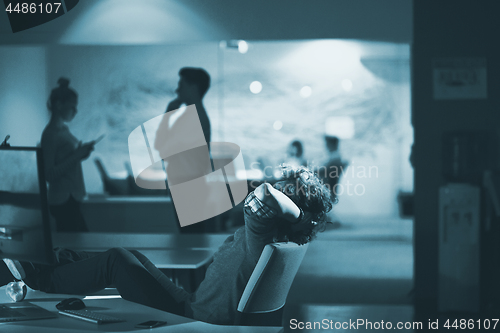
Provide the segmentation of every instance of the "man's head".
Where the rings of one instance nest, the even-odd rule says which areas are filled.
[[[329,152],[334,152],[338,150],[339,142],[339,141],[338,137],[332,136],[325,136],[325,140],[327,148]]]
[[[210,85],[210,76],[205,70],[200,68],[185,67],[180,69],[179,74],[180,78],[176,92],[180,100],[188,104],[193,101],[202,99],[208,90]]]
[[[301,142],[297,140],[296,140],[292,142],[291,143],[287,152],[289,156],[294,157],[298,157],[298,158],[302,157],[303,153],[303,147]]]
[[[303,210],[305,217],[302,221],[300,226],[292,225],[288,222],[284,221],[278,221],[278,234],[275,241],[292,241],[299,244],[303,244],[312,240],[318,232],[324,231],[327,222],[326,215],[333,207],[331,192],[313,172],[303,166],[295,167],[288,165],[282,165],[283,178],[272,186],[286,195],[299,207]]]

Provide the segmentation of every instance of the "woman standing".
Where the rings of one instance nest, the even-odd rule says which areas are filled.
[[[293,140],[295,141],[291,142],[287,149],[287,155],[285,159],[284,163],[294,166],[294,167],[307,166],[307,161],[304,159],[303,154],[303,146],[300,140]]]
[[[81,212],[81,202],[86,193],[83,176],[81,161],[87,159],[94,148],[94,141],[82,144],[76,137],[72,135],[66,123],[71,121],[76,116],[78,98],[77,93],[69,87],[69,80],[61,77],[58,81],[59,87],[52,89],[47,105],[52,117],[43,132],[41,142],[44,158],[46,180],[49,184],[48,193],[48,200],[50,212],[55,219],[58,232],[75,232],[88,231],[85,221]]]

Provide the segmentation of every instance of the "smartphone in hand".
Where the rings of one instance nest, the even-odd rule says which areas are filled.
[[[101,141],[105,136],[105,134],[103,134],[100,136],[95,140],[93,142],[94,145]]]

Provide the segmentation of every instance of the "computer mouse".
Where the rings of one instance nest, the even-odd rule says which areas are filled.
[[[59,310],[78,310],[82,309],[86,307],[85,303],[80,299],[76,298],[69,298],[63,300],[55,306]]]

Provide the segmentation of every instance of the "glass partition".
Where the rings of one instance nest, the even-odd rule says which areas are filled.
[[[173,205],[165,191],[142,189],[136,186],[131,175],[127,137],[136,128],[147,121],[164,113],[167,105],[175,96],[179,69],[186,66],[203,67],[211,76],[211,86],[203,102],[211,122],[212,141],[236,143],[241,149],[248,178],[263,181],[274,179],[277,165],[290,159],[290,143],[296,140],[301,142],[303,150],[302,163],[319,170],[331,158],[324,136],[338,137],[338,154],[345,162],[337,188],[339,203],[334,207],[337,215],[397,216],[397,193],[412,190],[412,171],[408,159],[413,136],[410,121],[410,45],[352,40],[301,40],[297,41],[232,41],[140,46],[111,46],[55,45],[38,47],[40,55],[38,62],[46,68],[35,79],[42,83],[31,104],[40,105],[36,116],[37,130],[46,126],[39,114],[49,115],[45,105],[49,93],[61,76],[70,78],[72,87],[79,93],[78,114],[68,126],[75,137],[85,142],[106,134],[88,160],[82,162],[88,198],[84,202],[84,213],[91,231],[167,233],[179,232],[173,211]],[[216,232],[241,225],[241,210],[235,209],[219,219],[210,229]],[[24,80],[30,68],[17,63],[9,82]],[[2,47],[1,59],[30,50],[34,47]],[[0,105],[13,105],[8,96],[0,96]],[[24,135],[22,127],[9,132],[13,137]],[[0,116],[3,121],[10,113],[2,109]],[[30,91],[24,91],[23,98],[30,99]]]

